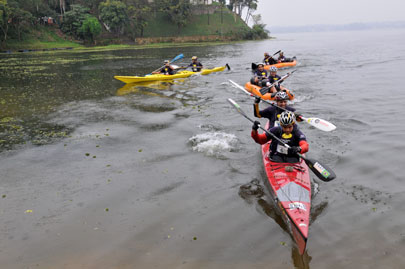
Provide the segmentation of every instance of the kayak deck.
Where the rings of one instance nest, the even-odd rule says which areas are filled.
[[[296,66],[297,65],[297,61],[295,57],[293,57],[293,61],[289,62],[282,62],[271,65],[264,65],[264,69],[267,70],[271,69],[269,68],[273,66],[274,66],[278,68],[279,69],[290,67]]]
[[[256,96],[257,96],[265,100],[269,100],[271,101],[275,100],[275,95],[273,95],[270,93],[265,93],[263,96],[260,91],[261,88],[263,88],[253,84],[252,84],[249,82],[248,81],[245,85],[245,89],[249,92]],[[289,97],[289,99],[291,102],[294,98],[294,94],[291,93],[290,90],[286,89],[286,92]]]
[[[225,66],[217,67],[210,69],[202,69],[201,71],[197,72],[190,71],[186,70],[177,72],[176,74],[172,75],[153,74],[148,76],[114,76],[114,78],[128,84],[131,83],[135,83],[151,81],[158,81],[171,80],[179,78],[186,78],[197,74],[206,75],[215,72],[219,72],[225,70],[226,66],[225,64]]]
[[[272,162],[269,158],[269,150],[270,142],[262,145],[262,151],[263,161],[271,192],[276,205],[280,210],[281,215],[289,230],[292,237],[298,246],[299,252],[302,255],[305,251],[308,236],[311,204],[311,185],[308,167],[303,159],[297,163],[280,163]]]
[[[194,72],[190,71],[181,71],[176,74],[172,75],[153,74],[148,76],[139,77],[141,76],[114,76],[114,78],[121,81],[125,83],[134,83],[150,81],[157,81],[170,80],[178,78],[185,78],[190,76],[194,74]]]

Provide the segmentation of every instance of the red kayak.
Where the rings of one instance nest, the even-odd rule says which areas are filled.
[[[309,169],[303,159],[297,163],[282,163],[272,162],[269,158],[269,153],[270,141],[262,146],[263,161],[267,176],[270,186],[270,190],[276,205],[280,209],[282,217],[298,247],[300,255],[304,254],[308,235],[311,204],[311,185],[309,173]],[[268,122],[266,127],[268,129]]]

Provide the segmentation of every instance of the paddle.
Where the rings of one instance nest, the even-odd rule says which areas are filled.
[[[251,66],[253,70],[257,69],[257,64],[254,63],[253,62]],[[281,52],[281,50],[278,51],[271,56],[272,57]]]
[[[305,122],[318,129],[323,131],[328,132],[332,131],[336,129],[335,125],[325,120],[318,118],[313,117],[309,118],[306,118],[300,115],[299,117]],[[269,104],[285,111],[287,110],[283,108],[276,105],[249,92],[240,85],[235,82],[231,80],[229,80],[232,84],[244,92],[252,97],[258,97],[263,101]]]
[[[172,63],[179,60],[183,58],[185,56],[182,54],[180,54],[178,55],[171,60],[170,63]],[[150,73],[145,75],[146,76],[150,75],[154,72],[156,72],[164,67],[164,65],[159,68],[155,70]]]
[[[263,87],[261,90],[260,88],[260,93],[263,95],[267,93],[268,93],[269,89],[277,84],[282,82],[283,81],[296,71],[297,70],[293,70],[293,71],[288,73],[282,77],[278,80],[273,83],[269,86],[267,87]]]
[[[299,153],[297,153],[298,156],[303,159],[308,166],[314,173],[317,177],[323,181],[327,182],[332,180],[336,178],[336,175],[332,169],[316,160],[308,158]],[[253,123],[255,121],[248,117],[236,102],[230,98],[227,99],[240,114]],[[285,146],[285,147],[290,148],[290,146],[280,139],[264,128],[259,125],[259,128],[266,132],[269,135],[274,139]]]

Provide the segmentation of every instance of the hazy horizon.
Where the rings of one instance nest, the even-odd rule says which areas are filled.
[[[351,30],[361,30],[377,28],[405,28],[405,20],[401,21],[396,21],[374,22],[357,22],[342,24],[317,24],[299,25],[279,26],[277,25],[269,27],[270,26],[266,26],[266,29],[273,33],[293,32],[310,31],[328,31]]]
[[[261,14],[263,23],[269,28],[274,27],[295,26],[318,25],[333,25],[357,23],[397,22],[405,20],[404,9],[405,11],[405,0],[385,0],[381,5],[381,1],[373,0],[344,0],[336,1],[314,0],[297,0],[277,1],[259,0],[257,9],[255,14]]]

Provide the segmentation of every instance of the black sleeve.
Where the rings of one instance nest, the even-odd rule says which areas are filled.
[[[260,111],[260,112],[261,117],[268,118],[266,119],[271,119],[272,116],[275,112],[275,107],[271,106],[265,109]]]

